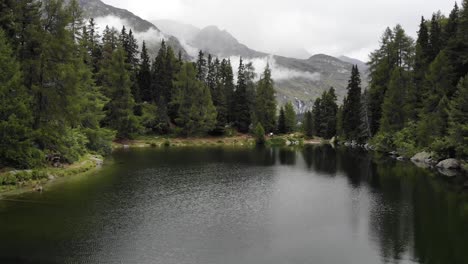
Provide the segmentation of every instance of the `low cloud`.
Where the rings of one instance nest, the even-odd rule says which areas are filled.
[[[284,67],[277,64],[273,56],[265,56],[267,57],[248,59],[244,59],[244,63],[252,63],[253,67],[255,68],[255,72],[257,76],[257,79],[259,79],[268,63],[272,73],[272,79],[276,81],[298,78],[302,78],[307,79],[313,81],[319,81],[321,77],[320,73],[316,72],[300,71]],[[233,68],[237,69],[240,58],[241,57],[235,56],[230,57]]]
[[[115,28],[119,33],[124,25],[128,32],[131,28],[135,38],[139,42],[140,46],[144,40],[147,43],[158,43],[163,40],[167,40],[169,37],[156,29],[152,28],[144,32],[136,32],[129,21],[118,17],[109,15],[110,16],[99,17],[95,18],[95,21],[98,26],[99,33],[102,34],[106,26],[108,26],[111,28]]]

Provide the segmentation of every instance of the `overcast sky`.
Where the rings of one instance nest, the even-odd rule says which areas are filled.
[[[367,61],[369,52],[378,47],[378,41],[385,28],[400,23],[410,35],[415,36],[421,16],[429,18],[434,11],[441,10],[444,14],[448,15],[454,4],[455,0],[130,0],[102,0],[107,4],[126,9],[147,20],[164,19],[169,19],[191,24],[200,27],[215,25],[230,32],[241,42],[254,49],[273,53],[280,50],[289,50],[306,49],[310,54],[323,53],[335,56],[344,55]]]

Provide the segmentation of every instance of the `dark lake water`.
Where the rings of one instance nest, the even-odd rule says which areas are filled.
[[[75,177],[49,187],[43,194],[31,193],[9,198],[16,201],[0,201],[0,263],[125,263],[198,264],[278,264],[299,263],[337,264],[417,263],[458,264],[468,263],[468,204],[466,194],[427,171],[406,163],[372,157],[365,153],[348,150],[335,150],[328,146],[316,146],[295,151],[284,149],[197,149],[183,148],[127,150],[114,153],[109,164],[96,173]]]

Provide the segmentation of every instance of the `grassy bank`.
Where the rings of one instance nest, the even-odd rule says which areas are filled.
[[[42,189],[44,185],[60,178],[77,175],[93,171],[101,166],[103,162],[103,158],[100,156],[88,154],[83,157],[78,161],[70,165],[64,165],[58,168],[52,167],[41,168],[30,170],[20,170],[4,169],[0,174],[0,199],[2,195],[15,194],[23,192],[34,191],[38,191]]]
[[[113,147],[114,149],[127,148],[162,147],[198,147],[196,146],[205,147],[213,146],[236,147],[253,147],[256,145],[255,138],[249,135],[238,135],[230,137],[186,137],[188,138],[174,137],[143,136],[133,140],[114,142]],[[301,146],[307,144],[321,144],[329,142],[318,138],[316,139],[305,139],[302,134],[296,133],[297,134],[282,135],[267,137],[266,144],[268,146]]]

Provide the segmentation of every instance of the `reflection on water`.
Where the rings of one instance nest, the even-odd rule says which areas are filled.
[[[466,194],[427,171],[406,163],[375,157],[357,150],[342,149],[336,150],[329,146],[309,146],[302,149],[188,149],[147,149],[116,152],[113,156],[113,162],[95,175],[80,176],[54,186],[42,194],[34,193],[14,197],[25,202],[0,201],[0,262],[89,263],[323,263],[468,263],[468,206]]]

